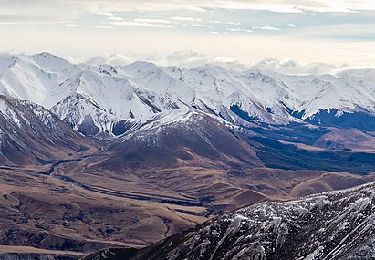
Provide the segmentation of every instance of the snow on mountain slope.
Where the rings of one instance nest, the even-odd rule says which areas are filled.
[[[33,165],[56,159],[65,159],[69,158],[78,152],[89,149],[91,145],[88,141],[83,139],[81,135],[71,129],[63,122],[59,120],[56,116],[46,109],[31,102],[18,100],[0,95],[0,161],[2,165],[22,166],[34,164]]]
[[[79,94],[74,94],[59,102],[50,110],[57,115],[65,120],[73,129],[79,131],[85,135],[89,135],[94,136],[101,132],[111,132],[113,122],[116,122],[118,119],[114,115],[99,107],[92,99],[86,98]]]
[[[241,109],[256,117],[267,122],[274,123],[284,123],[282,122],[293,120],[288,114],[286,108],[290,110],[303,113],[302,119],[306,119],[315,115],[321,110],[328,109],[339,109],[345,111],[354,111],[361,108],[375,114],[375,90],[374,85],[365,84],[357,79],[352,79],[351,77],[339,78],[330,75],[314,76],[290,76],[267,72],[254,70],[250,70],[244,73],[231,72],[219,67],[206,66],[201,68],[188,70],[183,70],[175,68],[166,68],[170,73],[196,90],[197,96],[196,100],[204,100],[214,111],[218,110],[218,106],[223,105],[227,108],[238,103]],[[368,83],[369,80],[362,80]]]
[[[119,77],[115,68],[107,65],[91,66],[83,64],[73,65],[62,59],[44,53],[32,56],[12,57],[3,57],[1,65],[0,88],[1,93],[17,98],[30,100],[52,110],[62,119],[66,120],[77,130],[84,121],[92,121],[98,130],[111,132],[112,125],[119,120],[136,118],[140,120],[148,119],[155,113],[170,109],[179,108],[182,104],[160,90],[156,92],[149,88],[144,88],[124,77]]]
[[[50,73],[59,72],[69,69],[71,65],[67,60],[56,56],[46,52],[42,52],[44,53],[37,54],[30,57],[29,61],[34,63],[41,68],[42,68]]]
[[[2,62],[1,81],[2,89],[7,92],[1,94],[7,94],[15,98],[25,99],[32,100],[39,104],[43,104],[47,94],[47,86],[51,85],[52,82],[56,81],[56,75],[50,74],[44,71],[40,68],[31,63],[14,56],[9,56],[6,60]]]
[[[179,101],[179,103],[189,104],[193,101],[194,95],[194,91],[189,87],[185,85],[180,81],[171,76],[162,69],[151,63],[143,62],[135,62],[127,66],[121,67],[121,71],[139,85],[150,90],[150,91],[154,91],[161,95],[166,94],[167,97],[172,98]]]
[[[179,109],[156,115],[148,121],[134,129],[128,134],[124,135],[119,138],[119,142],[114,143],[110,149],[111,153],[110,158],[101,164],[104,169],[113,169],[117,170],[134,166],[144,168],[151,167],[176,167],[184,165],[187,166],[211,165],[218,168],[233,167],[236,165],[259,166],[263,165],[256,155],[255,149],[234,133],[232,133],[224,121],[220,122],[213,116],[197,110]]]
[[[322,259],[375,259],[375,222],[375,184],[373,183],[343,191],[313,195],[294,201],[284,203],[268,202],[255,204],[240,210],[216,218],[183,233],[177,234],[154,245],[141,250],[130,259],[248,259],[256,260],[273,259],[303,260]],[[115,257],[121,257],[120,253]]]
[[[24,100],[29,100],[49,109],[54,106],[57,102],[71,94],[75,90],[70,88],[61,88],[59,84],[81,71],[77,66],[69,64],[67,61],[52,55],[44,53],[31,56],[6,56],[0,58],[0,87],[1,93],[16,98]]]
[[[106,110],[110,113],[116,115],[120,118],[125,119],[132,118],[131,114],[140,118],[144,116],[148,116],[152,114],[152,108],[144,104],[141,97],[137,93],[136,89],[129,80],[105,74],[101,74],[95,71],[85,70],[76,76],[61,84],[61,88],[66,88],[67,84],[70,87],[74,86],[75,92],[86,98],[91,100],[96,103],[98,107]],[[131,112],[133,108],[134,112]]]
[[[338,109],[344,111],[354,111],[359,108],[365,109],[373,113],[375,112],[375,85],[371,86],[363,84],[362,82],[349,77],[343,78],[339,78],[329,75],[323,75],[318,77],[314,76],[290,77],[292,76],[280,76],[284,83],[291,88],[289,100],[284,100],[285,104],[291,109],[299,112],[304,111],[303,118],[304,119],[311,117],[318,113],[321,110]]]
[[[99,65],[95,63],[79,64],[71,64],[66,60],[47,53],[32,55],[4,55],[0,57],[0,93],[16,98],[30,100],[53,111],[61,119],[65,120],[75,129],[88,134],[97,134],[102,132],[113,133],[115,125],[121,121],[125,124],[136,121],[141,124],[151,119],[154,115],[177,109],[198,109],[234,123],[244,123],[244,121],[255,121],[273,124],[284,124],[301,119],[312,122],[315,116],[317,123],[321,123],[321,111],[335,111],[336,118],[345,113],[361,112],[371,115],[375,115],[375,85],[372,80],[375,76],[371,70],[351,71],[342,71],[335,76],[328,75],[312,76],[288,76],[266,71],[252,70],[241,72],[230,71],[221,67],[208,65],[191,69],[185,69],[173,67],[161,68],[149,62],[137,62],[124,66]]]
[[[243,75],[239,73],[229,71],[220,67],[210,66],[207,65],[199,68],[189,70],[174,68],[166,68],[165,70],[176,78],[177,78],[187,86],[191,87],[195,92],[194,105],[204,111],[213,113],[219,116],[227,115],[226,120],[235,120],[235,115],[231,110],[232,106],[237,106],[249,115],[261,121],[272,123],[285,123],[294,119],[288,115],[280,101],[279,97],[283,95],[282,83],[274,79],[262,74]],[[267,109],[271,109],[273,113],[269,113]],[[277,98],[275,93],[278,93]]]

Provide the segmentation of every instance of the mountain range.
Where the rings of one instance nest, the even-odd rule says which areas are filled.
[[[374,114],[375,110],[375,70],[343,70],[337,75],[294,76],[278,74],[273,72],[254,69],[240,72],[232,71],[213,65],[208,65],[191,69],[172,67],[159,67],[149,62],[135,62],[131,64],[115,67],[107,64],[95,65],[91,63],[73,64],[66,60],[48,53],[41,53],[34,55],[3,55],[0,59],[0,93],[14,98],[31,101],[50,110],[60,118],[70,124],[72,128],[86,135],[96,136],[103,134],[118,136],[127,132],[129,127],[145,123],[157,114],[180,109],[190,109],[199,110],[218,118],[237,124],[250,121],[275,125],[283,125],[295,122],[308,122],[317,125],[351,127],[355,126],[367,130],[375,130]]]
[[[324,197],[335,205],[322,212],[328,216],[337,207],[337,214],[344,214],[347,209],[339,194],[363,198],[372,187],[302,199],[297,198],[315,193],[336,191],[375,181],[375,69],[343,70],[334,75],[293,76],[260,69],[235,71],[212,65],[189,69],[173,67],[162,67],[142,61],[117,66],[89,62],[77,64],[48,53],[31,55],[0,55],[0,202],[0,244],[13,247],[0,248],[0,254],[13,255],[14,250],[25,252],[24,256],[39,254],[52,258],[61,255],[74,259],[102,248],[119,246],[130,248],[128,253],[154,258],[161,251],[171,259],[179,259],[180,253],[185,254],[184,247],[196,245],[186,238],[196,237],[200,229],[206,230],[216,223],[224,229],[218,231],[217,255],[224,258],[259,257],[254,259],[279,259],[290,253],[285,226],[290,224],[293,231],[316,235],[326,219],[320,219],[313,210],[317,198]],[[268,223],[262,232],[245,235],[259,238],[253,245],[258,251],[244,252],[237,229],[227,234],[226,223],[236,225],[250,218],[257,219],[262,218]],[[298,227],[304,220],[294,208],[301,208],[317,225],[308,230]],[[232,235],[241,243],[231,251],[219,244]],[[287,247],[266,247],[274,242],[274,229],[283,228],[284,236],[277,240]],[[202,257],[193,250],[195,259],[209,259],[208,255],[217,252],[201,247]],[[270,219],[283,219],[292,216],[294,220],[278,226]],[[296,251],[295,259],[316,253]],[[317,259],[325,259],[327,251],[316,251]],[[170,236],[171,245],[183,251],[175,250],[161,240]],[[275,213],[271,216],[261,215],[265,208]],[[308,238],[301,235],[300,246],[304,246]],[[244,220],[234,220],[240,213]],[[345,252],[345,256],[357,255]],[[209,238],[216,236],[207,232]],[[210,246],[199,240],[201,245]]]

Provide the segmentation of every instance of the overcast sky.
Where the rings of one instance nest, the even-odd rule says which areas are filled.
[[[303,63],[324,62],[337,65],[348,64],[355,66],[375,66],[375,0],[367,0],[216,0],[186,1],[174,0],[170,1],[162,0],[145,1],[141,0],[62,0],[0,0],[0,52],[22,52],[31,53],[47,51],[63,56],[82,57],[117,54],[145,59],[159,57],[170,57],[166,59],[178,63],[178,59],[190,59],[202,58],[219,61],[237,61],[245,63],[255,62],[270,57],[281,59],[292,59]]]

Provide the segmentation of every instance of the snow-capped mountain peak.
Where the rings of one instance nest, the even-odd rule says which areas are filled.
[[[32,56],[30,60],[33,61],[40,67],[51,72],[58,72],[68,68],[73,65],[68,61],[67,60],[54,55],[46,52],[41,52],[43,53],[36,54]]]
[[[233,123],[243,124],[248,121],[272,124],[287,124],[293,121],[303,120],[311,122],[322,123],[320,113],[327,113],[331,117],[354,115],[361,112],[372,117],[375,113],[375,85],[373,81],[375,73],[371,70],[356,72],[350,70],[341,72],[337,75],[292,76],[261,70],[254,69],[243,72],[231,71],[218,66],[207,65],[191,69],[172,67],[159,67],[152,63],[139,61],[123,66],[90,63],[72,64],[64,59],[48,53],[41,53],[32,56],[24,55],[13,56],[7,55],[0,56],[0,94],[32,101],[53,111],[62,119],[68,121],[76,130],[85,122],[91,122],[94,129],[93,133],[107,132],[111,135],[114,125],[121,121],[132,121],[145,122],[158,114],[177,109],[197,109]]]

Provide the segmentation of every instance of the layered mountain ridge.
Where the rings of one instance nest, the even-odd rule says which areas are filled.
[[[254,69],[242,72],[230,71],[220,67],[208,65],[192,69],[186,69],[174,67],[159,67],[149,62],[137,62],[122,66],[82,64],[73,64],[64,59],[48,53],[32,55],[4,56],[0,57],[0,93],[15,98],[29,100],[52,111],[61,119],[66,121],[75,129],[86,135],[97,135],[105,133],[112,135],[120,135],[127,131],[117,125],[140,124],[148,121],[156,114],[178,109],[196,109],[233,123],[240,124],[254,122],[278,125],[284,125],[294,122],[306,122],[318,125],[352,127],[360,120],[366,119],[367,125],[362,127],[366,130],[375,130],[374,116],[375,112],[375,85],[372,80],[375,74],[375,70],[366,70],[361,78],[351,70],[341,72],[337,75],[292,76]]]
[[[255,69],[239,72],[211,65],[190,69],[171,67],[159,67],[147,61],[118,66],[88,63],[75,64],[48,53],[34,55],[0,56],[0,63],[0,199],[3,203],[0,238],[2,244],[42,248],[50,252],[63,250],[81,255],[109,245],[143,247],[206,221],[211,217],[226,213],[257,202],[293,200],[302,195],[348,188],[373,181],[375,177],[375,120],[374,111],[375,89],[375,70],[343,71],[336,75],[289,76]],[[287,216],[300,217],[283,208],[285,204],[267,203],[252,207],[259,213],[263,207],[275,213],[264,220],[277,229],[270,219]],[[264,249],[246,252],[239,246],[240,252],[234,252],[237,258],[273,256],[267,239]],[[160,250],[153,246],[151,251],[140,251],[153,257]],[[173,258],[170,248],[159,243],[161,250]],[[247,209],[240,213],[247,218],[258,218]],[[223,217],[222,227],[229,223],[234,213]],[[169,241],[178,248],[183,235]],[[219,256],[228,249],[216,249]],[[282,251],[275,259],[290,252]],[[336,209],[331,207],[325,214]]]

